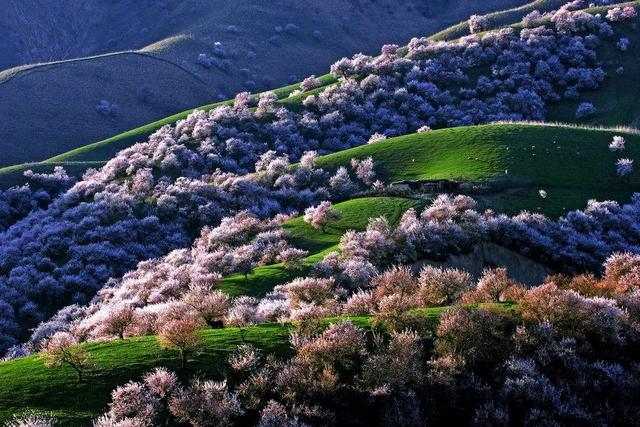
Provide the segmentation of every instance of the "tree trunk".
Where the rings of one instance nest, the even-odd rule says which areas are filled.
[[[186,368],[187,358],[187,352],[183,351],[181,351],[181,369],[185,370],[184,369]]]
[[[82,370],[74,366],[73,365],[74,370],[76,370],[78,376],[78,380],[79,382],[83,382],[82,371]]]

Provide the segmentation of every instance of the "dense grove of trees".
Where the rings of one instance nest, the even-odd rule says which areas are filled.
[[[197,111],[174,126],[164,126],[146,141],[124,150],[98,171],[88,171],[81,181],[49,203],[46,209],[36,209],[0,234],[0,352],[26,337],[26,331],[66,304],[85,304],[110,280],[117,280],[141,261],[162,256],[177,248],[187,247],[204,226],[216,226],[222,218],[246,210],[260,218],[303,210],[326,199],[338,200],[351,194],[354,183],[346,170],[338,170],[325,187],[325,178],[302,167],[293,174],[282,173],[289,160],[296,161],[307,151],[326,153],[432,127],[454,126],[509,119],[544,119],[545,105],[564,99],[577,99],[581,91],[595,89],[605,76],[598,64],[596,48],[604,43],[616,43],[611,25],[598,16],[562,9],[552,16],[552,27],[525,28],[519,33],[509,29],[466,37],[454,42],[432,42],[423,38],[411,40],[406,52],[396,46],[384,46],[379,57],[361,55],[338,61],[331,69],[341,82],[305,99],[300,109],[281,108],[274,93],[265,93],[257,99],[246,93],[238,95],[234,106],[223,106],[209,112]],[[369,180],[366,164],[355,165],[362,177]],[[317,86],[315,79],[308,79],[302,90]],[[535,219],[525,224],[536,229],[542,220]],[[624,12],[621,19],[634,19],[631,13]]]
[[[221,425],[297,426],[310,425],[537,425],[629,425],[640,410],[636,397],[640,389],[640,372],[638,368],[640,305],[640,256],[619,253],[606,260],[604,277],[600,281],[593,276],[550,276],[544,284],[528,290],[508,279],[502,270],[488,271],[475,286],[462,271],[425,268],[417,279],[407,269],[393,268],[375,277],[370,294],[375,306],[371,331],[358,328],[348,321],[334,323],[325,330],[308,320],[295,323],[289,339],[295,355],[287,360],[278,360],[244,344],[229,356],[225,382],[216,382],[199,377],[188,384],[182,383],[173,372],[160,368],[147,374],[140,382],[130,382],[113,390],[109,411],[96,421],[96,426],[132,425],[147,426],[166,418],[196,426]],[[454,306],[446,310],[435,324],[406,309],[423,303],[491,302],[505,299],[518,302],[515,313],[495,307]],[[297,295],[321,296],[320,283]]]
[[[331,66],[340,83],[305,97],[300,107],[284,109],[274,93],[237,95],[234,105],[194,114],[153,134],[148,141],[124,150],[99,170],[91,170],[77,183],[58,167],[52,175],[28,173],[29,185],[0,193],[0,352],[11,358],[42,350],[46,366],[69,365],[81,381],[91,359],[82,342],[156,334],[162,347],[178,351],[183,368],[204,345],[199,328],[248,327],[263,322],[291,322],[291,358],[279,360],[243,343],[228,358],[223,382],[200,377],[185,381],[162,367],[113,390],[108,411],[94,423],[98,427],[129,426],[143,427],[162,424],[291,426],[322,425],[630,425],[638,422],[640,382],[640,193],[627,204],[590,201],[586,208],[555,220],[527,212],[511,217],[488,210],[480,213],[471,197],[441,195],[421,212],[409,209],[394,228],[383,217],[371,219],[365,231],[346,231],[336,250],[311,266],[302,263],[309,253],[294,246],[282,223],[304,211],[304,221],[323,231],[341,216],[331,203],[384,190],[372,158],[357,159],[331,173],[316,166],[316,156],[409,133],[496,120],[543,119],[546,105],[563,99],[578,100],[582,91],[596,89],[605,76],[595,52],[599,46],[626,50],[630,40],[615,34],[610,24],[637,18],[635,7],[613,8],[603,17],[581,12],[582,1],[574,1],[552,13],[526,15],[521,32],[508,29],[485,33],[489,20],[475,15],[468,21],[472,35],[451,43],[413,39],[406,50],[387,44],[378,57],[356,55]],[[513,280],[505,268],[487,268],[478,279],[463,270],[422,265],[424,260],[442,261],[485,242],[497,243],[559,271],[531,289]],[[263,298],[230,297],[217,287],[223,275],[238,274],[247,277],[256,267],[280,262],[296,278],[277,286]],[[320,317],[370,315],[371,328],[359,328],[347,319],[322,328]],[[52,425],[49,419],[34,413],[9,425]],[[623,177],[633,171],[633,159],[617,158],[617,173]],[[322,83],[313,76],[305,79],[295,97],[319,87]],[[617,154],[625,151],[625,139],[615,136],[608,149]],[[583,117],[596,113],[595,106],[581,102],[575,115]],[[438,318],[423,315],[426,308],[448,306]],[[493,303],[514,302],[514,309]],[[217,65],[204,56],[203,66]]]
[[[4,191],[0,191],[0,233],[4,231],[12,225],[35,210],[46,208],[51,202],[55,198],[63,192],[69,189],[76,181],[76,179],[68,176],[65,170],[58,165],[51,174],[45,174],[35,173],[29,169],[24,174],[29,183],[20,187],[13,187]]]
[[[95,340],[161,333],[166,324],[179,319],[192,319],[202,327],[244,326],[266,321],[305,320],[343,314],[367,314],[458,302],[464,293],[467,302],[477,302],[477,298],[498,301],[514,295],[513,283],[504,269],[487,270],[477,285],[478,290],[471,292],[474,283],[468,274],[457,270],[422,269],[417,280],[409,269],[402,267],[384,272],[393,266],[410,265],[422,259],[445,260],[448,255],[470,252],[477,243],[492,241],[569,274],[588,272],[599,274],[603,262],[614,252],[640,253],[640,233],[634,225],[640,222],[640,199],[636,196],[632,204],[621,206],[614,202],[591,202],[584,211],[575,211],[556,221],[550,220],[541,215],[525,213],[512,217],[474,210],[475,202],[467,196],[442,196],[420,214],[411,209],[404,214],[396,228],[392,229],[383,217],[371,219],[365,232],[346,232],[340,240],[340,252],[333,252],[312,266],[309,275],[278,286],[262,300],[244,297],[232,300],[216,288],[221,275],[250,272],[259,265],[281,262],[283,253],[295,259],[287,261],[294,267],[307,254],[288,243],[288,235],[281,227],[284,215],[265,221],[245,212],[223,219],[219,227],[206,227],[191,249],[179,249],[162,258],[142,262],[120,280],[111,280],[88,306],[69,306],[36,329],[26,350],[38,348],[47,337],[59,332],[70,332],[82,340]],[[328,201],[320,205],[332,210]]]

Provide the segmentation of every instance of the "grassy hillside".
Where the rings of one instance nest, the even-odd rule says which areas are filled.
[[[183,380],[187,380],[199,372],[207,377],[221,379],[226,367],[226,357],[242,342],[240,332],[236,327],[216,330],[206,330],[201,332],[205,342],[204,352],[189,359],[186,370],[180,372],[177,354],[160,348],[155,337],[134,338],[86,345],[94,365],[84,383],[77,382],[74,371],[66,367],[46,368],[38,354],[13,361],[0,363],[0,422],[11,419],[12,414],[32,410],[51,413],[61,421],[58,425],[73,426],[90,425],[90,421],[107,409],[111,390],[130,380],[139,380],[143,374],[156,367],[166,367],[176,371]],[[258,326],[243,328],[245,340],[267,354],[283,357],[291,354],[288,339],[290,325],[264,324]],[[435,325],[446,306],[417,310]],[[350,317],[353,324],[368,328],[370,319],[366,317]],[[514,305],[510,303],[488,304],[503,310],[514,310]],[[339,318],[324,319],[325,324],[336,322]]]
[[[86,169],[100,167],[113,157],[121,150],[139,142],[144,141],[154,132],[165,125],[172,125],[185,118],[195,110],[192,108],[106,139],[101,141],[79,147],[55,156],[40,162],[24,163],[0,168],[0,188],[6,188],[24,183],[23,172],[29,169],[39,173],[51,172],[55,166],[63,166],[70,175],[81,176]],[[299,88],[300,82],[274,90],[283,104],[290,105],[295,102],[302,101],[297,97],[289,97],[289,94]],[[199,110],[208,111],[219,106],[233,104],[233,100],[227,100],[198,107]],[[319,77],[324,87],[334,84],[337,80],[332,76],[327,74]]]
[[[351,158],[364,158],[370,156],[375,160],[378,177],[388,183],[400,180],[433,179],[449,179],[490,183],[491,192],[474,194],[484,206],[515,214],[521,210],[539,211],[555,216],[572,209],[584,207],[588,198],[613,199],[625,202],[633,192],[640,190],[640,174],[636,171],[629,177],[617,177],[615,163],[618,156],[607,149],[614,135],[623,135],[627,141],[627,148],[621,156],[640,159],[640,135],[636,132],[625,132],[561,125],[501,124],[447,129],[400,137],[320,157],[317,162],[319,166],[332,170],[349,163]],[[537,192],[541,189],[548,191],[548,199],[542,200]]]
[[[497,28],[519,22],[525,16],[531,12],[536,10],[542,13],[554,10],[567,3],[565,0],[535,0],[521,6],[505,10],[490,13],[483,15],[488,21],[489,28]],[[458,24],[452,26],[434,34],[431,38],[435,40],[450,40],[459,38],[470,34],[468,20],[464,20]]]
[[[94,366],[88,374],[86,382],[78,383],[73,371],[69,367],[46,368],[38,355],[0,364],[0,376],[3,380],[0,384],[0,422],[9,419],[13,413],[30,409],[49,411],[69,425],[90,425],[89,420],[105,410],[112,389],[131,380],[137,380],[150,369],[160,366],[179,371],[180,363],[176,353],[161,349],[155,337],[144,337],[87,345]],[[209,377],[220,378],[224,372],[226,356],[242,343],[240,330],[233,328],[218,330],[209,330],[201,332],[206,344],[204,351],[190,360],[185,371],[180,373],[183,379],[187,379],[197,373],[203,373]],[[287,326],[267,324],[244,329],[245,339],[267,354],[272,353],[283,356],[289,353]]]
[[[640,73],[640,36],[633,24],[615,25],[615,39],[626,37],[632,42],[625,53],[609,47],[601,47],[598,52],[598,56],[607,75],[604,81],[596,91],[584,92],[581,96],[580,101],[566,101],[550,106],[547,113],[547,121],[576,122],[575,112],[578,105],[582,102],[591,102],[597,109],[596,115],[582,122],[587,124],[609,126],[626,125],[636,127],[640,127],[640,83],[637,78]],[[616,70],[621,66],[625,72],[618,74]],[[592,11],[606,13],[601,7]],[[638,6],[640,1],[628,3]]]
[[[623,53],[613,49],[603,48],[599,53],[608,76],[598,91],[584,93],[580,102],[586,101],[594,103],[599,113],[588,119],[585,123],[611,126],[623,124],[637,126],[640,118],[640,90],[635,77],[640,71],[638,67],[640,56],[640,39],[636,43],[637,33],[632,27],[622,25],[618,27],[616,37],[629,36],[632,40],[629,50]],[[171,124],[187,115],[191,110],[186,110],[93,144],[83,145],[77,148],[55,156],[43,162],[18,164],[0,169],[0,189],[23,183],[22,173],[29,168],[42,172],[53,170],[54,166],[61,165],[79,175],[88,167],[98,167],[121,149],[139,141],[145,140],[153,131],[166,124]],[[492,28],[517,22],[527,13],[535,9],[543,11],[554,9],[558,6],[556,0],[536,0],[523,6],[487,15]],[[548,108],[548,121],[556,121],[571,122],[575,121],[575,112],[578,102],[564,101]],[[433,39],[453,39],[468,34],[468,26],[465,22],[449,28],[432,36]],[[297,85],[292,85],[276,90],[283,98],[282,103],[293,109],[303,97],[285,98]],[[49,144],[51,140],[32,138],[29,145],[33,147],[39,144]],[[223,102],[203,105],[198,109],[209,110]],[[334,81],[328,74],[321,77],[325,84],[330,84]],[[593,13],[606,13],[606,8],[589,9]],[[617,75],[616,70],[622,66],[625,71],[622,75]],[[22,153],[35,150],[22,150],[23,145],[17,145]],[[623,4],[638,5],[640,0]],[[144,56],[144,61],[153,61],[150,57]],[[95,129],[95,119],[90,126]],[[46,153],[46,149],[35,151]],[[74,135],[83,132],[75,130]]]
[[[396,225],[405,211],[412,207],[418,207],[422,204],[418,201],[402,198],[381,197],[377,198],[358,198],[334,205],[343,217],[339,220],[329,225],[325,234],[305,223],[301,216],[285,223],[284,228],[291,234],[294,246],[309,252],[309,256],[305,261],[305,265],[310,265],[322,259],[324,255],[336,249],[342,235],[349,230],[361,231],[365,229],[370,218],[385,216],[391,225]],[[263,296],[277,285],[293,279],[295,275],[286,271],[280,263],[256,268],[253,273],[249,275],[247,280],[240,274],[228,276],[221,281],[220,286],[223,291],[234,296],[240,295]],[[304,270],[298,274],[304,274]]]
[[[23,45],[11,48],[33,53],[30,62],[41,60],[37,52],[44,48],[45,58],[59,61],[12,68],[0,74],[0,145],[3,155],[0,159],[0,167],[19,163],[39,161],[193,107],[229,98],[241,90],[259,91],[281,86],[312,74],[322,74],[333,61],[360,51],[375,53],[385,42],[405,43],[412,37],[440,30],[475,12],[488,12],[523,3],[527,0],[468,0],[420,2],[415,0],[384,0],[367,3],[338,1],[308,2],[280,0],[267,6],[260,0],[220,1],[193,0],[153,2],[125,0],[113,7],[112,2],[70,0],[67,15],[62,18],[55,14],[61,9],[41,0],[9,0],[8,19],[13,25],[0,26],[0,35],[7,41],[17,40]],[[119,106],[115,117],[99,116],[94,107],[103,99]],[[195,62],[201,53],[229,62],[225,66],[206,68]],[[226,54],[214,53],[216,41],[222,43]],[[140,100],[139,91],[144,88],[150,92],[145,101]],[[87,51],[78,60],[78,44]],[[57,17],[56,28],[47,33]],[[52,12],[48,22],[45,10]],[[19,17],[12,18],[15,8]],[[48,39],[49,45],[39,46]],[[0,46],[0,58],[5,48]]]

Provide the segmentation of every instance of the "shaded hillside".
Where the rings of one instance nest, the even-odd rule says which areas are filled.
[[[631,42],[629,47],[624,53],[606,44],[597,49],[599,63],[607,75],[597,91],[585,91],[579,101],[564,99],[559,103],[548,105],[547,110],[547,120],[551,121],[576,122],[575,111],[580,102],[587,101],[593,103],[597,109],[597,114],[580,121],[588,124],[609,126],[624,125],[637,126],[637,121],[640,116],[640,89],[637,84],[636,76],[640,71],[638,66],[640,57],[640,40],[633,24],[617,23],[614,29],[615,37],[628,37]],[[23,183],[22,173],[28,169],[44,172],[51,171],[55,165],[64,166],[71,174],[80,175],[89,167],[98,167],[122,149],[136,142],[142,141],[162,125],[171,124],[186,117],[190,110],[121,133],[94,144],[84,144],[77,149],[66,152],[48,159],[43,164],[16,164],[10,167],[0,168],[0,189]],[[499,26],[509,21],[518,30],[522,27],[518,24],[513,24],[534,8],[545,10],[555,7],[556,3],[549,0],[539,0],[518,8],[489,14],[489,24]],[[455,25],[444,31],[429,37],[434,40],[454,38],[468,34],[468,24]],[[302,97],[286,98],[298,85],[292,85],[275,90],[283,100],[283,104],[293,109],[302,101]],[[324,84],[329,84],[335,81],[329,74],[321,77]],[[606,13],[604,8],[591,8],[590,13]],[[219,104],[208,104],[197,108],[208,110]],[[139,61],[152,61],[151,58],[138,55]],[[637,1],[624,4],[637,4]]]
[[[336,0],[314,3],[281,0],[266,7],[257,0],[236,2],[192,0],[184,1],[144,2],[122,1],[118,2],[74,1],[78,6],[69,10],[55,9],[52,15],[37,13],[43,9],[40,0],[12,2],[9,11],[27,16],[6,18],[15,24],[5,27],[8,34],[3,39],[18,40],[20,52],[30,52],[26,56],[7,61],[6,66],[24,61],[65,60],[83,55],[138,50],[146,55],[123,53],[83,60],[14,68],[0,74],[0,147],[3,151],[0,166],[44,159],[82,145],[93,142],[191,107],[229,98],[241,90],[258,91],[297,81],[310,74],[324,72],[328,65],[341,57],[360,52],[372,53],[385,43],[405,43],[413,36],[432,33],[467,17],[470,13],[495,10],[524,2],[520,0],[437,2],[422,3],[411,0],[342,2]],[[99,114],[95,109],[102,99],[115,106],[112,113]],[[49,20],[55,22],[54,29],[48,29]]]

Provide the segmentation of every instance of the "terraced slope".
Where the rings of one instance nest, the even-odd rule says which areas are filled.
[[[497,124],[481,126],[453,128],[400,137],[343,151],[319,158],[316,164],[329,170],[348,165],[351,158],[365,158],[370,156],[375,160],[378,177],[388,183],[403,180],[448,179],[488,184],[489,191],[471,194],[485,206],[510,213],[528,210],[538,211],[555,216],[572,209],[582,208],[591,198],[627,201],[632,193],[640,188],[640,178],[637,172],[626,178],[617,177],[615,163],[618,157],[640,158],[640,134],[636,131],[624,131],[577,127],[568,125],[516,124]],[[607,149],[614,135],[622,135],[627,141],[627,149],[619,157]],[[548,192],[548,197],[545,201],[537,194],[541,188]]]

